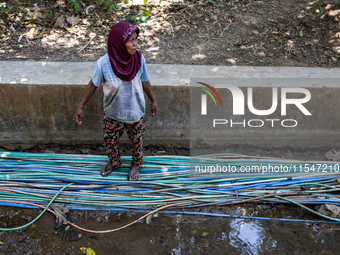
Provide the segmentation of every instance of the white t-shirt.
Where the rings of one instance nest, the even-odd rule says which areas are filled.
[[[133,123],[138,122],[145,113],[145,102],[142,83],[148,81],[149,77],[147,72],[145,60],[142,54],[141,62],[142,61],[140,69],[134,78],[130,81],[124,81],[117,77],[114,73],[111,66],[108,54],[106,54],[98,60],[92,78],[94,85],[98,87],[103,84],[104,99],[103,100],[104,113],[110,118],[117,120],[124,123]]]

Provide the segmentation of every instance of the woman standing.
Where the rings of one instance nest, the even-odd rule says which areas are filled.
[[[156,116],[158,108],[151,87],[144,57],[137,49],[137,38],[139,34],[139,28],[132,24],[125,22],[119,22],[112,27],[108,38],[107,53],[97,61],[94,73],[86,89],[82,99],[75,114],[75,119],[78,124],[82,124],[83,108],[99,86],[103,83],[104,100],[103,98],[104,116],[104,141],[105,149],[110,161],[108,164],[102,167],[101,172],[101,176],[108,176],[116,168],[121,165],[118,142],[125,128],[132,144],[132,161],[128,177],[128,180],[138,180],[139,176],[139,168],[143,163],[143,137],[145,129],[144,119],[145,109],[145,101],[143,91],[146,93],[151,102],[150,116]]]

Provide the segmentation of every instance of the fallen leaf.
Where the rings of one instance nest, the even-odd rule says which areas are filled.
[[[245,216],[247,212],[246,209],[242,208],[241,212],[242,210],[242,216]]]
[[[58,5],[65,6],[65,0],[57,0],[56,3]]]
[[[56,20],[54,25],[53,26],[53,27],[57,27],[57,26],[61,28],[65,27],[64,26],[65,18],[62,14],[62,16],[59,16]]]
[[[315,224],[313,224],[313,228],[312,226],[313,230],[314,230],[319,234],[322,232],[319,226]]]
[[[31,28],[25,35],[27,38],[32,40],[37,34],[38,32],[35,28]]]
[[[150,215],[148,215],[146,219],[146,223],[147,225],[151,223],[152,215],[151,213]]]
[[[208,235],[210,233],[206,232],[203,232],[201,236],[204,237]]]
[[[49,10],[44,13],[44,17],[50,17],[52,15],[52,11]]]
[[[37,39],[45,37],[42,35],[38,35],[36,36],[32,39]]]
[[[34,12],[32,15],[33,20],[34,19],[38,19],[43,18],[43,15],[44,14],[40,13],[38,8],[36,8],[35,7]]]
[[[75,16],[67,16],[67,17],[66,19],[69,24],[73,26],[79,23],[80,21],[80,20],[79,16],[73,17]]]
[[[25,14],[26,12],[25,19],[26,21],[35,22],[41,21],[40,17],[41,18],[44,16],[37,10],[39,9],[34,9],[34,12],[32,12],[27,8],[25,8]]]
[[[313,226],[312,229],[314,232],[317,232],[316,228]]]
[[[81,247],[80,250],[87,255],[96,255],[93,249],[84,247]]]

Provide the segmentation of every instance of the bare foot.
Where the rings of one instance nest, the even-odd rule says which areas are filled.
[[[104,177],[106,177],[110,175],[114,169],[112,166],[111,162],[107,164],[101,168],[100,174]]]
[[[132,163],[131,162],[130,172],[129,170],[128,180],[131,181],[137,181],[139,177],[139,168],[136,164]]]

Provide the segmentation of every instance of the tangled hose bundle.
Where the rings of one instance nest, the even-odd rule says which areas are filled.
[[[307,162],[269,158],[251,157],[235,154],[213,155],[192,158],[179,156],[155,156],[145,157],[143,166],[140,170],[140,176],[139,181],[127,181],[127,175],[131,161],[130,157],[122,157],[122,167],[116,170],[108,177],[100,177],[99,170],[108,161],[106,156],[71,155],[28,153],[0,151],[0,205],[15,206],[30,208],[37,208],[26,203],[34,203],[39,205],[46,206],[60,189],[67,185],[69,186],[54,199],[53,204],[65,204],[74,209],[85,210],[149,210],[165,205],[174,204],[174,208],[190,208],[211,205],[223,205],[258,201],[264,203],[293,203],[310,210],[306,205],[311,204],[329,204],[340,205],[340,197],[336,192],[340,190],[340,186],[338,182],[339,172],[339,163],[333,162]],[[208,167],[214,164],[225,170],[217,173]]]

